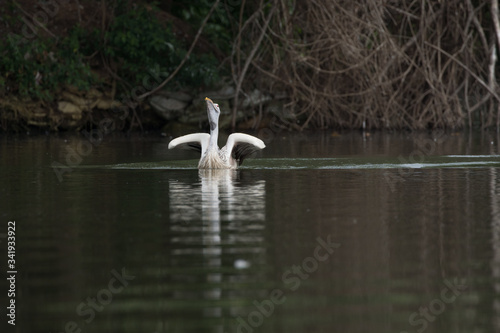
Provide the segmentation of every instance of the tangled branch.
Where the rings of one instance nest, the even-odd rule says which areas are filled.
[[[459,0],[432,2],[421,0],[369,0],[361,1],[339,0],[320,0],[296,1],[272,0],[272,12],[268,3],[261,4],[261,11],[267,13],[270,23],[264,32],[262,19],[243,26],[240,34],[257,36],[265,32],[258,52],[247,51],[246,62],[253,64],[245,76],[256,77],[264,75],[265,80],[248,82],[242,89],[253,89],[257,84],[259,89],[287,95],[288,100],[285,107],[290,119],[304,128],[344,127],[349,128],[406,128],[413,129],[440,128],[459,128],[479,122],[485,128],[499,123],[499,96],[495,73],[497,41],[500,37],[497,0],[492,0],[490,7],[480,3],[475,8],[471,0]],[[498,18],[493,23],[491,17]]]

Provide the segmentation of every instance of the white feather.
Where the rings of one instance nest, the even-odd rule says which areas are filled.
[[[239,133],[234,133],[228,136],[226,146],[221,149],[226,155],[226,160],[230,161],[233,150],[238,144],[243,143],[249,144],[254,146],[259,149],[265,148],[264,142],[256,137],[247,134]]]
[[[193,133],[176,138],[170,141],[169,146],[168,144],[168,149],[172,149],[177,147],[177,146],[185,144],[185,145],[189,145],[190,143],[199,144],[201,147],[201,155],[203,156],[205,153],[208,147],[210,139],[210,134],[206,133]]]

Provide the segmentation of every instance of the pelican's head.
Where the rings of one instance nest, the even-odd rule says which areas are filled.
[[[207,111],[210,125],[210,129],[213,131],[218,125],[218,121],[220,113],[220,109],[218,104],[214,103],[213,102],[210,98],[206,97],[205,100],[207,104]]]

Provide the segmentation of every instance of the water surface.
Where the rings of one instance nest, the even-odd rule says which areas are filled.
[[[57,332],[80,329],[84,332],[424,332],[500,332],[500,142],[496,133],[342,133],[293,134],[274,133],[266,138],[267,148],[237,171],[197,171],[197,155],[187,151],[167,151],[168,139],[155,134],[124,136],[111,133],[96,145],[79,135],[41,136],[4,136],[0,139],[2,216],[5,234],[8,220],[17,221],[17,332]]]

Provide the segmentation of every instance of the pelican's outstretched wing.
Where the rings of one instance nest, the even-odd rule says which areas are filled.
[[[234,133],[229,135],[226,146],[222,149],[227,155],[227,160],[229,161],[231,156],[240,166],[242,164],[243,160],[251,154],[266,147],[265,146],[264,142],[256,137],[249,135],[241,133]]]
[[[178,148],[189,149],[195,150],[201,153],[202,157],[205,152],[209,144],[210,136],[208,133],[193,133],[195,134],[190,134],[179,137],[171,140],[168,146],[168,149]]]

